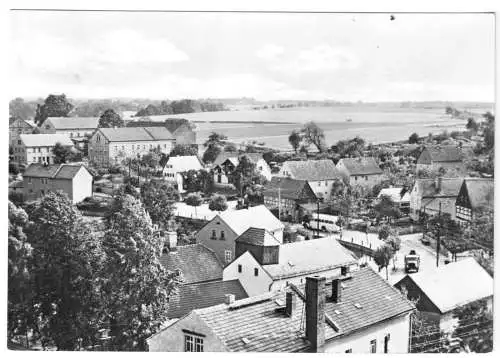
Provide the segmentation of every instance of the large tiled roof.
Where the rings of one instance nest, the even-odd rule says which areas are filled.
[[[278,229],[283,229],[284,227],[283,223],[279,220],[263,205],[258,205],[260,206],[251,207],[244,209],[229,211],[227,210],[218,215],[237,235],[241,235],[246,230],[250,227],[261,228],[267,229],[269,231],[274,231]]]
[[[239,161],[239,158],[244,155],[248,157],[255,163],[259,160],[263,158],[261,153],[246,153],[240,154],[236,152],[221,152],[215,160],[213,164],[215,167],[215,165],[219,165],[226,161],[228,158],[232,161],[234,165],[238,165]]]
[[[98,127],[99,117],[48,117],[47,119],[53,124],[56,130],[73,129],[94,129]]]
[[[290,176],[295,179],[312,181],[325,180],[337,178],[340,178],[340,174],[332,161],[328,159],[324,159],[322,160],[291,161],[284,162],[282,167],[287,166],[290,172]]]
[[[443,314],[456,308],[477,300],[489,297],[493,295],[493,278],[478,264],[474,258],[468,258],[429,270],[424,270],[408,276],[404,278],[412,280]]]
[[[335,239],[331,238],[324,238],[294,242],[280,245],[279,250],[279,259],[277,264],[263,265],[263,269],[274,279],[286,278],[291,277],[325,271],[331,269],[342,266],[346,266],[357,263],[356,258]]]
[[[123,127],[119,128],[100,128],[100,130],[107,139],[112,142],[140,141],[151,141],[158,140],[173,139],[172,135],[166,128],[162,127]]]
[[[236,280],[222,281],[216,281],[196,284],[180,285],[176,294],[172,295],[169,300],[167,316],[170,318],[178,318],[187,314],[193,310],[217,305],[223,303],[225,298],[225,294],[233,294],[236,300],[247,298],[248,296],[239,280],[235,279]]]
[[[265,186],[263,193],[264,196],[280,196],[285,199],[297,200],[300,199],[305,186],[310,186],[306,180],[301,180],[289,178],[276,177],[272,177],[271,181],[267,184]],[[315,196],[313,191],[310,188],[311,195]]]
[[[468,178],[464,180],[464,184],[466,187],[470,202],[473,208],[477,208],[482,207],[493,209],[494,207],[494,179],[482,178]]]
[[[209,327],[220,340],[224,342],[228,350],[235,352],[290,352],[305,351],[311,346],[305,338],[304,325],[305,316],[304,285],[297,288],[300,293],[297,298],[296,307],[290,318],[277,310],[285,301],[285,292],[279,291],[237,301],[231,305],[223,304],[193,311]],[[325,335],[327,341],[353,333],[373,325],[414,310],[414,306],[407,300],[393,287],[371,269],[367,267],[351,273],[352,278],[343,282],[342,301],[337,304],[327,298],[325,304],[325,313],[328,318],[325,323]],[[328,285],[325,290],[327,295],[331,292]],[[332,321],[338,330],[334,329],[331,323]],[[355,307],[357,303],[360,308]]]
[[[439,209],[443,213],[453,216],[455,212],[456,201],[456,197],[436,197],[432,198],[426,198],[422,199],[421,206],[424,211],[428,213],[432,212],[439,212]]]
[[[45,165],[37,163],[32,163],[25,169],[24,177],[37,177],[42,178],[65,179],[70,179],[74,178],[79,171],[85,165],[59,164]]]
[[[426,147],[425,149],[428,151],[432,161],[437,162],[454,162],[462,160],[462,155],[460,149],[455,146],[437,146],[435,147]]]
[[[68,135],[62,134],[21,134],[20,138],[26,147],[44,147],[55,146],[56,143],[59,143],[64,146],[73,146],[73,142],[71,140]]]
[[[170,271],[180,270],[183,276],[185,284],[197,283],[206,281],[221,280],[222,278],[223,265],[217,258],[214,252],[201,244],[192,244],[194,245],[177,246],[177,250],[168,253],[164,253],[160,258],[161,263]]]
[[[200,159],[196,156],[175,156],[168,159],[167,165],[172,165],[173,169],[174,169],[178,172],[183,172],[191,170],[198,170],[203,168]]]
[[[264,229],[252,227],[248,229],[234,241],[244,243],[255,245],[264,246],[279,246],[280,242],[268,231]]]
[[[458,196],[459,191],[463,181],[463,178],[441,178],[441,188],[442,189],[438,190],[438,179],[416,179],[415,185],[418,185],[419,192],[422,198],[431,197],[454,197]]]
[[[350,175],[360,175],[377,174],[381,174],[384,172],[380,168],[377,163],[373,157],[367,157],[361,158],[342,158],[341,160],[348,171]]]

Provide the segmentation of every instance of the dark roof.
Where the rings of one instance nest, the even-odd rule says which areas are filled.
[[[64,179],[73,179],[82,167],[86,169],[84,165],[60,164],[45,165],[38,163],[31,163],[26,169],[23,175],[25,177],[37,177],[41,178]]]
[[[268,231],[262,228],[249,227],[243,234],[241,234],[235,241],[249,244],[253,245],[266,246],[279,246],[280,242]]]
[[[460,149],[455,146],[436,146],[434,147],[428,147],[424,148],[424,151],[427,150],[430,156],[432,161],[437,162],[454,162],[462,160],[462,155]]]
[[[139,141],[143,141],[166,140],[173,139],[172,135],[166,128],[162,127],[122,127],[120,128],[101,128],[99,129],[102,133],[109,141],[114,142]]]
[[[263,196],[277,196],[279,195],[283,198],[287,199],[296,200],[301,199],[301,195],[303,192],[305,186],[309,187],[311,195],[315,197],[314,193],[306,180],[301,180],[289,178],[276,177],[272,177],[271,181],[266,185],[263,192]]]
[[[331,179],[338,178],[341,176],[332,160],[326,159],[321,160],[292,161],[283,162],[283,166],[287,166],[290,172],[291,177],[295,179],[302,180],[314,181]]]
[[[160,258],[161,263],[170,271],[180,270],[183,275],[185,284],[199,283],[201,282],[217,280],[222,280],[222,276],[223,266],[213,251],[206,247],[200,244],[192,244],[194,245],[177,246],[177,250],[162,255]]]
[[[240,154],[237,152],[221,152],[215,160],[213,164],[215,167],[215,165],[219,165],[223,163],[228,159],[236,160],[234,161],[238,164],[238,160],[241,156],[245,156],[244,155],[248,157],[255,163],[259,160],[263,158],[261,153],[244,153]]]
[[[167,315],[170,319],[175,318],[179,318],[187,314],[193,310],[212,306],[224,303],[225,294],[233,294],[236,300],[247,298],[248,296],[243,287],[238,279],[235,280],[210,282],[194,284],[180,285],[176,294],[170,296]]]
[[[94,129],[98,127],[99,117],[48,117],[47,119],[53,124],[55,129]]]
[[[415,185],[418,185],[419,193],[422,198],[447,197],[454,197],[458,196],[459,191],[463,181],[463,178],[441,178],[441,189],[438,189],[438,178],[435,179],[416,179]]]
[[[285,292],[279,291],[265,294],[238,301],[231,305],[222,304],[194,311],[197,316],[205,322],[219,339],[224,342],[228,350],[235,352],[290,352],[303,351],[309,349],[309,342],[305,339],[303,323],[305,313],[304,300],[304,284],[297,288],[300,293],[297,298],[296,308],[290,318],[276,310],[285,303]],[[413,311],[415,307],[392,286],[370,268],[366,267],[351,273],[352,278],[343,282],[342,301],[337,304],[327,298],[325,304],[325,310],[327,318],[325,324],[325,334],[327,340],[339,338],[391,318]],[[331,291],[328,284],[325,289],[327,296]],[[338,331],[332,326],[331,321],[337,326]],[[356,308],[355,304],[361,305]]]
[[[172,139],[174,138],[172,134],[167,128],[163,127],[143,127],[144,130],[148,132],[151,136],[153,138],[156,140],[167,140]]]
[[[472,208],[476,208],[483,207],[493,209],[494,207],[494,180],[486,178],[468,178],[464,180],[463,184],[466,188]]]
[[[343,158],[340,160],[344,165],[348,171],[350,175],[360,175],[377,174],[381,174],[384,172],[380,168],[377,163],[373,157],[366,157],[362,158],[360,157],[358,158]]]

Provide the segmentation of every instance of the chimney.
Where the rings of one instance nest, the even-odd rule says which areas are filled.
[[[342,291],[341,280],[339,279],[333,279],[332,282],[332,292],[331,299],[334,303],[338,303],[341,301]]]
[[[293,311],[295,311],[296,307],[296,297],[293,292],[287,292],[286,294],[286,298],[285,315],[289,317],[292,317]]]
[[[225,301],[224,299],[225,304],[229,305],[233,303],[234,303],[235,299],[235,295],[233,294],[225,294]]]
[[[317,351],[322,348],[325,342],[325,283],[326,279],[324,277],[314,276],[306,278],[306,326],[306,337],[309,341],[314,351]]]
[[[441,192],[442,188],[442,181],[443,177],[441,175],[435,178],[435,187],[437,192]]]
[[[167,247],[169,251],[176,251],[177,241],[177,233],[174,231],[168,231],[166,232],[165,233],[165,244]]]

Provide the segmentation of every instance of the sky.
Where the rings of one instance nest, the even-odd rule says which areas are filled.
[[[416,101],[437,100],[494,102],[495,61],[494,14],[396,14],[392,21],[389,14],[223,13],[169,13],[10,11],[11,44],[10,48],[12,97],[45,97],[50,93],[65,93],[72,98],[145,98],[158,99],[251,97],[261,100],[287,99],[357,101]]]

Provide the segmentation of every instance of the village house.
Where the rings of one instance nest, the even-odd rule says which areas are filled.
[[[40,129],[41,133],[52,134],[64,134],[73,139],[82,138],[89,136],[98,128],[99,117],[48,117],[43,123]]]
[[[333,186],[336,180],[341,180],[341,175],[332,161],[328,159],[322,160],[292,161],[284,162],[279,172],[276,176],[281,177],[307,181],[315,194],[318,198],[322,198],[327,200],[331,198]]]
[[[214,178],[214,185],[223,185],[221,186],[232,184],[229,178],[239,164],[239,158],[244,155],[248,157],[252,162],[256,164],[256,171],[270,181],[272,176],[270,167],[263,158],[261,153],[249,153],[239,154],[236,152],[221,152],[212,165],[212,171]]]
[[[277,215],[279,219],[297,222],[299,222],[303,214],[300,204],[314,203],[317,201],[317,197],[307,181],[289,178],[273,177],[270,182],[266,184],[263,191],[264,205],[270,210]]]
[[[457,170],[457,172],[462,173],[464,168],[461,150],[455,146],[435,146],[431,147],[425,147],[422,151],[417,161],[417,173],[422,170],[438,171],[440,168]]]
[[[492,311],[493,297],[493,279],[477,262],[474,258],[469,257],[434,269],[422,271],[406,276],[394,285],[395,287],[407,293],[408,299],[417,300],[416,306],[423,318],[437,326],[442,330],[446,332],[452,331],[456,325],[458,320],[454,316],[455,309],[479,300],[486,300],[488,309]]]
[[[449,178],[437,177],[434,179],[416,179],[415,183],[410,193],[410,216],[413,221],[418,221],[422,213],[432,216],[437,215],[441,209],[441,213],[449,214],[452,219],[455,219],[456,215],[456,201],[463,178]]]
[[[382,182],[383,178],[383,172],[378,165],[376,161],[373,157],[366,157],[362,158],[341,158],[335,167],[347,178],[347,181],[351,187],[357,185],[366,188],[370,188]]]
[[[379,200],[383,196],[387,196],[391,198],[394,203],[397,204],[400,210],[408,214],[410,210],[410,192],[402,187],[392,187],[388,188],[382,188],[378,196]]]
[[[157,116],[140,117],[127,123],[127,127],[166,127],[173,136],[177,144],[182,145],[193,145],[197,144],[196,127],[193,123],[180,120],[173,118],[167,118],[171,115],[161,115]]]
[[[149,351],[160,352],[280,352],[285,353],[298,352],[351,353],[409,353],[410,316],[414,310],[414,306],[375,272],[367,267],[347,274],[327,278],[318,276],[307,277],[305,285],[291,286],[286,290],[272,292],[236,301],[232,295],[228,295],[226,303],[201,309],[197,309],[161,330],[147,340]]]
[[[77,203],[88,197],[92,196],[92,186],[93,176],[84,165],[60,164],[45,165],[36,163],[37,164],[30,164],[26,169],[23,175],[23,185],[24,191],[23,196],[26,201],[33,201],[52,191],[52,192],[61,191],[67,194],[72,203]]]
[[[53,164],[54,160],[53,148],[58,143],[66,147],[73,148],[73,143],[68,136],[61,134],[20,134],[17,142],[13,145],[14,157],[14,161],[20,164],[42,163]]]
[[[251,227],[236,239],[235,243],[236,259],[223,269],[223,280],[229,280],[238,279],[247,293],[251,296],[260,294],[270,291],[283,289],[291,284],[302,284],[308,275],[336,276],[341,274],[342,270],[353,271],[358,269],[357,259],[332,237],[282,244],[264,229],[259,229]]]
[[[200,244],[204,245],[214,251],[220,261],[226,265],[233,261],[235,254],[235,240],[250,227],[262,228],[268,230],[279,242],[283,242],[283,234],[284,226],[263,204],[252,208],[229,211],[225,211],[217,215],[196,233],[196,242]]]
[[[127,127],[123,128],[98,128],[89,140],[89,162],[99,165],[107,166],[111,164],[119,163],[127,158],[135,158],[147,154],[153,149],[168,155],[175,144],[175,140],[171,133],[164,127],[144,127],[130,128]]]
[[[184,181],[182,173],[186,172],[190,170],[195,170],[197,171],[203,169],[203,165],[200,160],[197,156],[177,156],[169,158],[163,170],[163,175],[165,180],[176,183],[177,189],[179,193],[184,193]]]
[[[11,146],[16,145],[18,141],[21,134],[32,134],[33,130],[36,128],[36,124],[32,121],[20,119],[21,118],[17,118],[9,121],[9,142]]]
[[[465,178],[460,188],[456,201],[456,219],[462,224],[469,224],[475,217],[480,210],[489,210],[493,212],[494,208],[494,179],[484,178]]]

